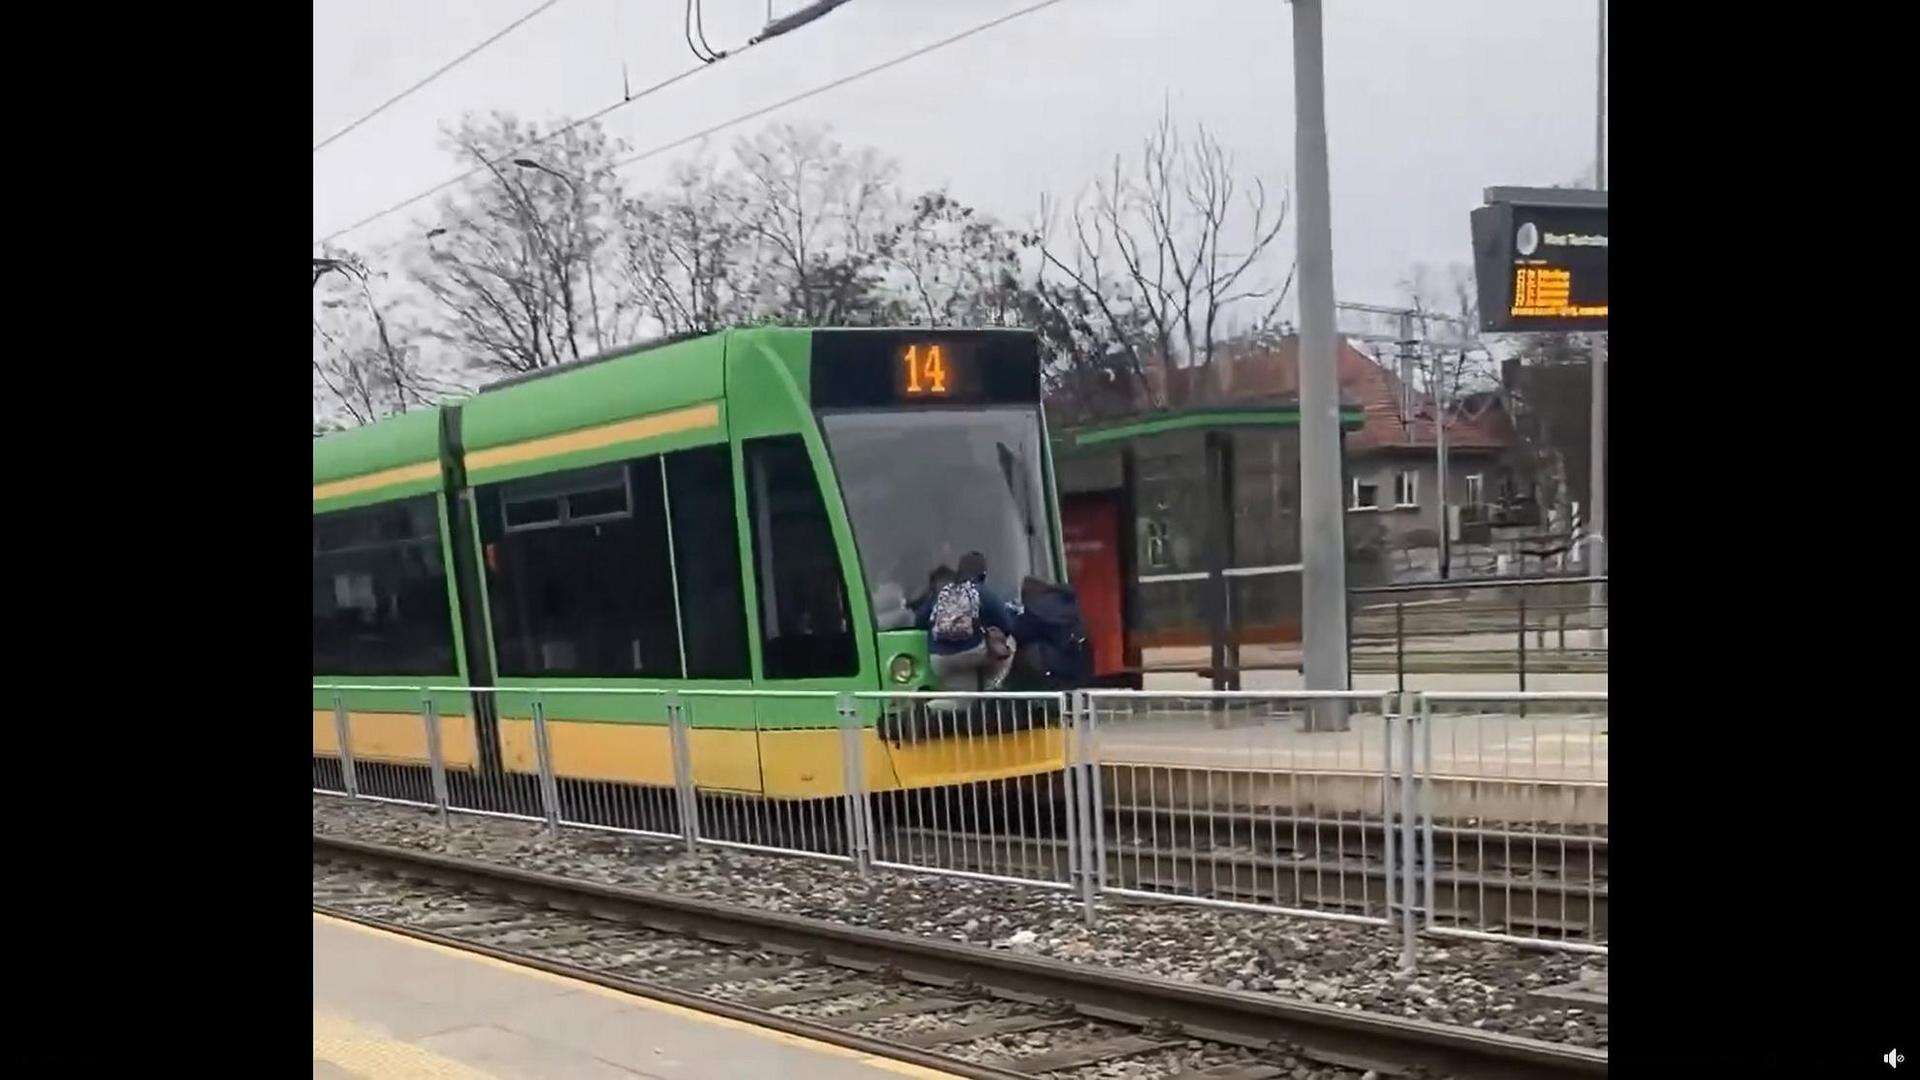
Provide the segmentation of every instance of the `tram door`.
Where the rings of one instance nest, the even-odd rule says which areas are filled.
[[[1096,492],[1065,495],[1061,501],[1062,522],[1070,583],[1076,591],[1090,641],[1095,675],[1108,675],[1122,670],[1125,665],[1120,548],[1122,538],[1120,506],[1118,493]]]

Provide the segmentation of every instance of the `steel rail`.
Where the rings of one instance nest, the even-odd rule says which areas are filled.
[[[1148,1027],[1175,1025],[1194,1036],[1258,1048],[1285,1041],[1318,1058],[1427,1068],[1464,1080],[1521,1080],[1606,1075],[1608,1055],[1601,1050],[1186,983],[1042,957],[1010,953],[706,900],[657,893],[314,833],[313,849],[316,859],[346,861],[408,877],[459,884],[558,909],[637,923],[648,928],[714,940],[756,942],[768,947],[815,954],[842,966],[896,971],[907,980],[978,985],[1018,996],[1071,1002],[1083,1016]],[[861,1048],[907,1060],[900,1047],[870,1041]],[[807,1037],[844,1040],[846,1033],[807,1024]],[[709,998],[677,1002],[718,1012]],[[635,992],[656,997],[653,989],[636,984]],[[949,1058],[932,1067],[957,1071]]]

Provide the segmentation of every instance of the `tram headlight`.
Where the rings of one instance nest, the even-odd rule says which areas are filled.
[[[907,654],[898,654],[889,662],[889,674],[894,682],[904,685],[912,681],[915,675],[916,667],[913,657]]]

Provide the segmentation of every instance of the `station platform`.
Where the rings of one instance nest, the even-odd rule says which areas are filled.
[[[1204,769],[1255,769],[1265,771],[1378,772],[1389,749],[1379,714],[1355,715],[1342,731],[1310,731],[1295,714],[1243,716],[1157,709],[1149,713],[1102,715],[1095,735],[1099,760],[1110,765],[1157,765]],[[1434,776],[1487,780],[1605,782],[1608,774],[1607,717],[1597,711],[1582,714],[1521,717],[1509,705],[1499,710],[1468,715],[1434,715],[1431,720],[1431,765]],[[1400,766],[1400,748],[1393,747],[1394,765]]]
[[[1253,701],[1235,711],[1218,712],[1151,705],[1133,713],[1114,709],[1098,718],[1095,739],[1107,807],[1215,810],[1318,812],[1343,815],[1376,812],[1403,774],[1403,747],[1393,746],[1389,771],[1387,733],[1378,713],[1353,716],[1345,730],[1313,731],[1286,707]],[[1432,716],[1426,794],[1429,811],[1440,818],[1603,826],[1608,823],[1608,718],[1603,710],[1520,716],[1509,703],[1494,711]]]
[[[1395,675],[1396,657],[1391,647],[1357,648],[1352,657],[1351,685],[1354,690],[1385,692],[1391,690],[1465,692],[1520,690],[1515,643],[1510,634],[1422,640],[1401,658],[1405,675]],[[1604,655],[1581,651],[1561,652],[1543,647],[1529,653],[1526,688],[1535,691],[1605,692],[1609,684]],[[1297,646],[1246,645],[1240,650],[1243,689],[1288,692],[1305,688],[1301,652]],[[1202,668],[1210,663],[1210,650],[1203,648],[1150,648],[1142,654],[1146,668],[1143,689],[1175,692],[1209,689],[1210,679],[1193,671],[1155,670],[1169,668]]]
[[[313,1077],[470,1080],[541,1078],[694,1080],[712,1078],[805,1076],[825,1080],[873,1080],[898,1077],[945,1078],[951,1075],[688,1009],[315,914],[313,928]]]

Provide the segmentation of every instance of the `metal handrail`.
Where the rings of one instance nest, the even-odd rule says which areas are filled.
[[[1457,701],[1543,701],[1608,701],[1608,691],[1569,691],[1418,691],[1425,700],[1438,702]]]
[[[946,699],[1064,699],[1064,692],[1006,691],[931,691],[759,689],[652,687],[647,688],[558,686],[536,687],[514,686],[460,686],[409,684],[316,683],[310,685],[314,691],[370,691],[436,693],[512,693],[536,695],[577,694],[633,696],[677,694],[682,697],[714,697],[789,698],[833,700],[844,694],[860,699],[927,698]]]
[[[1347,590],[1351,594],[1379,594],[1401,592],[1434,591],[1468,588],[1478,589],[1548,585],[1605,584],[1609,581],[1606,575],[1558,576],[1456,579],[1440,581],[1403,583],[1377,586],[1354,587]]]
[[[1089,689],[1081,692],[1092,698],[1111,698],[1115,699],[1136,698],[1160,699],[1173,698],[1230,699],[1376,700],[1391,695],[1390,691],[1362,690],[1145,690],[1122,689]]]

